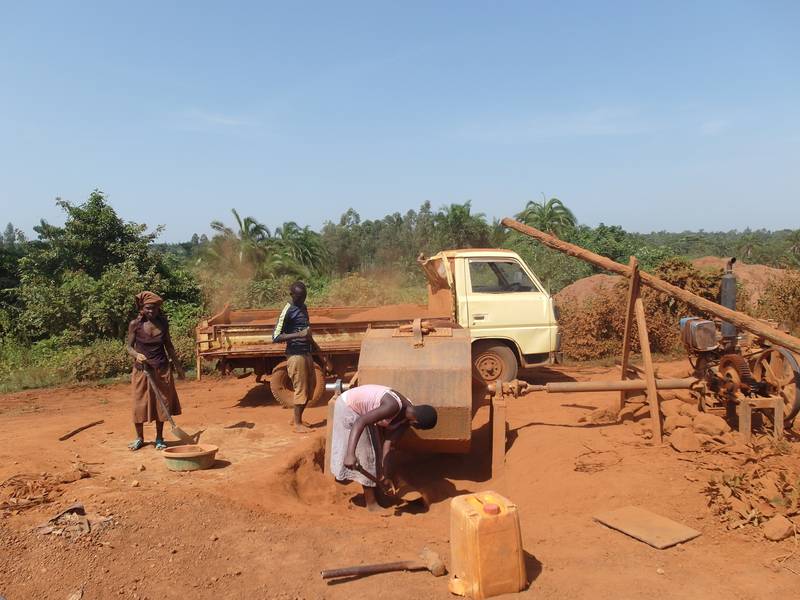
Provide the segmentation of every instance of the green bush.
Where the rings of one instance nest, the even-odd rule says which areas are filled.
[[[132,365],[132,358],[126,353],[124,341],[104,339],[95,341],[88,346],[78,348],[74,347],[69,349],[65,352],[67,358],[62,368],[66,379],[70,381],[88,381],[115,377],[130,372]]]

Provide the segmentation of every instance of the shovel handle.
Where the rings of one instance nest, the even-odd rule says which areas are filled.
[[[392,483],[387,485],[361,466],[357,461],[354,468],[359,471],[359,472],[372,481],[383,490],[383,491],[391,496],[395,496],[397,491]]]
[[[361,576],[396,571],[419,570],[423,570],[427,568],[426,566],[417,561],[400,561],[396,562],[354,566],[336,569],[322,570],[321,575],[322,579],[326,579],[355,576]]]
[[[159,403],[161,408],[165,413],[172,428],[175,429],[176,427],[175,423],[166,405],[164,398],[154,380],[152,372],[149,366],[145,362],[144,366],[144,370],[149,383],[153,390]]]

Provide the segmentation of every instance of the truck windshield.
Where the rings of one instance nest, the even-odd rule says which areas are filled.
[[[530,292],[537,290],[534,284],[518,263],[511,261],[496,261],[470,260],[469,264],[471,285],[472,292],[480,293]]]

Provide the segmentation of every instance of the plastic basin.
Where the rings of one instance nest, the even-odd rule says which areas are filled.
[[[207,469],[213,466],[215,462],[215,456],[218,450],[217,446],[206,444],[198,444],[196,445],[184,445],[169,447],[163,451],[163,455],[166,461],[166,465],[169,470],[176,471],[186,471]]]

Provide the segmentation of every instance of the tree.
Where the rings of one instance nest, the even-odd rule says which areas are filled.
[[[210,227],[219,234],[214,239],[222,238],[223,242],[216,245],[224,247],[226,253],[233,250],[239,266],[250,266],[257,269],[260,263],[265,259],[266,253],[265,243],[270,237],[269,229],[252,217],[241,218],[236,209],[231,209],[237,224],[238,230],[236,232],[219,221],[212,221]],[[217,257],[223,258],[218,252]]]
[[[6,227],[2,239],[2,245],[7,246],[13,246],[16,241],[16,231],[12,223],[9,222]]]
[[[328,254],[320,235],[306,226],[301,229],[295,222],[287,222],[277,228],[269,246],[272,254],[284,254],[306,268],[318,271],[323,270],[328,260]]]
[[[577,221],[573,213],[557,198],[545,199],[544,194],[542,202],[529,201],[523,211],[517,215],[518,219],[528,225],[549,233],[562,237],[576,227]]]
[[[133,296],[144,289],[151,289],[173,302],[199,302],[199,290],[196,283],[178,266],[169,262],[150,246],[160,230],[148,234],[146,225],[122,221],[101,192],[96,189],[81,206],[58,200],[58,205],[68,214],[64,226],[56,227],[43,221],[36,228],[38,239],[28,243],[29,253],[19,260],[19,285],[15,292],[21,311],[18,322],[18,335],[32,340],[55,336],[70,342],[84,342],[103,337],[121,337],[134,310]]]
[[[67,271],[81,271],[94,278],[98,278],[107,266],[131,260],[140,264],[145,270],[157,262],[155,258],[149,251],[149,246],[157,237],[161,231],[160,227],[151,233],[147,233],[147,225],[123,221],[108,203],[102,191],[94,190],[85,203],[78,206],[57,198],[56,204],[68,214],[63,228],[51,225],[43,220],[34,228],[39,239],[31,243],[31,250],[20,267],[25,271],[53,278]]]
[[[749,230],[746,230],[740,239],[738,244],[737,251],[744,260],[750,261],[754,254],[760,247],[760,242],[757,236]]]
[[[488,245],[490,229],[482,213],[471,214],[471,200],[462,204],[454,203],[443,207],[434,216],[435,236],[439,246],[437,250],[475,247],[479,247]]]

